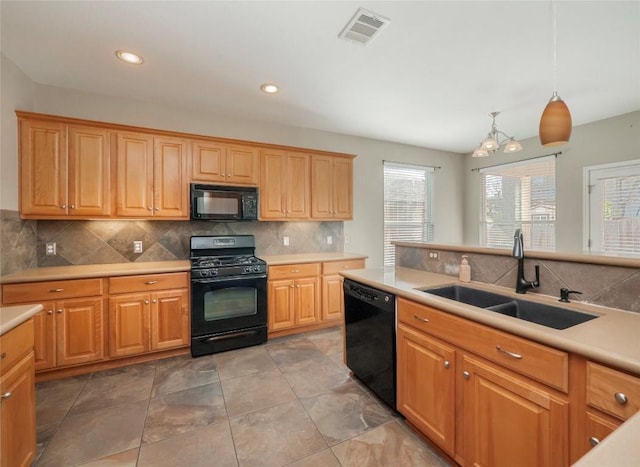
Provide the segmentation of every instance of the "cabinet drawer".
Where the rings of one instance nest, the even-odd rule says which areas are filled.
[[[463,318],[400,298],[398,302],[398,320],[457,346],[470,351],[489,360],[565,392],[568,392],[568,354],[563,352]]]
[[[34,328],[33,319],[29,319],[15,328],[0,336],[0,374],[4,374],[9,370],[23,357],[33,350],[34,342]]]
[[[640,379],[619,371],[591,362],[587,362],[587,403],[591,406],[625,420],[635,413],[640,410]]]
[[[109,278],[109,293],[113,294],[135,292],[182,288],[187,288],[189,283],[188,273],[182,272],[180,273],[170,273],[158,274],[138,275],[113,277]]]
[[[361,269],[365,267],[365,260],[349,260],[347,261],[338,261],[326,262],[322,263],[322,274],[325,275],[333,274],[337,274],[341,271],[356,269]]]
[[[315,276],[320,274],[320,263],[304,263],[300,264],[283,265],[273,266],[269,266],[268,273],[268,277],[270,280],[277,279],[291,278]]]
[[[34,303],[39,302],[78,297],[98,296],[103,294],[103,280],[100,278],[85,279],[54,281],[25,283],[19,284],[9,284],[3,285],[3,304]]]

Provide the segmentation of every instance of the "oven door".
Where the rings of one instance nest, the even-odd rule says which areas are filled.
[[[267,320],[267,275],[252,277],[245,277],[241,276],[225,278],[192,279],[191,302],[191,319],[192,336],[199,336],[210,335],[259,326],[266,326]]]

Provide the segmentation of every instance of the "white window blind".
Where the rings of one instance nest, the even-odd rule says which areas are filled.
[[[640,161],[630,161],[626,163],[588,168],[590,202],[589,223],[591,244],[590,248],[595,251],[619,254],[640,254]]]
[[[516,229],[522,229],[525,247],[529,249],[553,251],[555,246],[556,196],[555,171],[555,155],[530,160],[480,169],[482,178],[480,244],[488,247],[511,248],[513,244],[513,237]]]
[[[432,207],[433,193],[433,167],[427,167],[403,164],[384,161],[384,266],[395,266],[395,248],[391,241],[416,241],[421,242],[433,240],[433,211]]]

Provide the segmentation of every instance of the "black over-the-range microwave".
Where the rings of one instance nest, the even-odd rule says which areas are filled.
[[[191,184],[191,195],[190,199],[191,207],[191,219],[196,220],[211,220],[222,221],[245,220],[258,220],[258,188],[254,187],[244,187],[197,184]]]

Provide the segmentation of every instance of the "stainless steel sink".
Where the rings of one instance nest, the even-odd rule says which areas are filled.
[[[450,285],[421,291],[506,315],[552,328],[562,330],[593,319],[597,318],[598,316],[576,311],[561,307],[548,305],[498,294],[479,289],[457,285]]]

